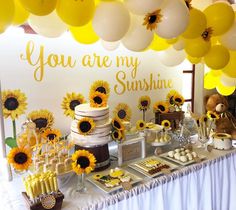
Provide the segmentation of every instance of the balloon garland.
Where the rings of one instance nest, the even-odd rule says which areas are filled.
[[[9,25],[19,26],[27,22],[35,32],[43,36],[50,37],[57,37],[68,30],[74,39],[78,42],[84,44],[91,44],[96,42],[100,39],[103,47],[108,50],[115,50],[121,42],[128,49],[132,51],[141,52],[148,49],[156,51],[162,63],[167,66],[174,66],[179,64],[186,58],[193,64],[203,62],[212,70],[205,74],[204,85],[206,89],[216,88],[218,92],[224,95],[229,95],[235,90],[236,82],[236,5],[227,3],[227,1],[218,1],[214,3],[210,1],[205,1],[204,5],[195,0],[193,5],[192,0],[75,0],[36,0],[32,1],[24,0],[10,0],[6,1],[0,0],[1,5],[0,10],[0,33],[4,33]]]

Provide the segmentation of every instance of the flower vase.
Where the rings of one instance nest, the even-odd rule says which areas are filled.
[[[85,184],[85,178],[86,174],[84,173],[83,173],[79,176],[78,175],[78,180],[76,192],[83,193],[85,193],[87,190]]]

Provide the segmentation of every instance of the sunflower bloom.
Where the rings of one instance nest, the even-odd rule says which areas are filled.
[[[153,109],[153,111],[156,112],[164,113],[168,113],[169,109],[168,107],[168,103],[164,101],[158,101],[154,104]]]
[[[164,128],[165,129],[169,129],[171,125],[171,124],[169,120],[163,120],[161,123],[161,124]]]
[[[94,129],[96,125],[95,124],[93,120],[93,119],[86,117],[82,118],[78,121],[78,122],[77,126],[78,130],[81,135],[87,135],[91,133]]]
[[[43,110],[44,109],[40,110],[36,110],[29,113],[27,117],[28,119],[36,124],[36,128],[37,130],[42,131],[48,128],[52,127],[52,126],[54,122],[54,118],[53,114],[49,111],[47,110]]]
[[[72,168],[76,174],[77,172],[78,176],[79,174],[86,173],[88,174],[95,169],[96,164],[96,159],[94,155],[86,150],[77,150],[72,156]]]
[[[219,116],[216,112],[210,111],[207,112],[207,117],[212,120],[216,120],[219,119]]]
[[[146,124],[145,121],[141,120],[138,120],[136,123],[136,129],[140,131],[145,129],[146,128]]]
[[[113,140],[118,141],[122,141],[124,138],[124,134],[123,130],[119,130],[115,129],[114,131],[113,129],[111,136]]]
[[[174,97],[177,93],[178,95],[178,92],[174,90],[171,90],[167,95],[166,97],[167,103],[171,104],[169,105],[174,105]]]
[[[61,106],[64,111],[64,114],[67,116],[69,116],[74,119],[75,113],[75,108],[76,106],[81,104],[86,103],[86,101],[83,95],[79,93],[75,93],[73,92],[71,93],[67,93],[65,97],[63,99]]]
[[[13,120],[17,119],[20,115],[24,114],[26,109],[27,109],[27,104],[26,102],[27,98],[24,93],[19,90],[5,90],[7,91],[2,91],[2,100],[3,114],[4,118],[8,118],[9,117]]]
[[[142,96],[139,98],[138,107],[141,111],[144,110],[145,111],[150,108],[150,106],[151,100],[149,96]]]
[[[145,16],[144,20],[143,25],[147,27],[146,28],[147,30],[151,30],[151,31],[156,29],[158,25],[159,22],[161,22],[162,15],[160,14],[161,10],[159,10],[161,9],[157,10],[151,13],[149,13]]]
[[[60,131],[61,130],[48,128],[42,133],[42,137],[47,140],[51,142],[58,141],[59,141],[59,139],[62,135]]]
[[[184,103],[184,99],[182,95],[177,93],[178,94],[175,94],[173,99],[175,104],[175,105],[180,106],[182,106]]]
[[[21,171],[28,170],[28,169],[32,163],[32,156],[31,151],[25,148],[18,148],[20,147],[11,149],[7,157],[8,161],[8,163],[12,165],[15,170]]]
[[[97,91],[90,94],[90,106],[93,107],[106,107],[107,105],[107,95],[104,94]]]
[[[116,117],[112,119],[112,123],[111,123],[113,128],[119,130],[124,130],[125,128],[122,122],[119,118]]]
[[[131,109],[127,104],[123,103],[119,103],[115,108],[113,112],[114,116],[114,117],[118,117],[120,120],[125,121],[130,121],[131,117]]]
[[[110,90],[109,83],[106,81],[100,80],[96,80],[98,81],[95,81],[92,85],[90,89],[90,94],[91,94],[97,91],[106,95],[109,96],[110,92]]]

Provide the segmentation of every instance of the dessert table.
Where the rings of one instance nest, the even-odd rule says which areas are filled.
[[[73,175],[66,186],[62,187],[61,190],[65,196],[62,209],[66,210],[91,209],[105,209],[109,210],[122,209],[148,209],[169,210],[167,209],[185,210],[189,209],[194,210],[236,210],[236,201],[235,197],[236,191],[236,150],[234,149],[227,151],[221,151],[213,149],[211,153],[202,149],[196,148],[196,151],[206,156],[208,158],[202,162],[179,168],[171,173],[154,178],[148,178],[126,166],[123,168],[143,178],[142,183],[136,185],[129,191],[121,191],[111,194],[107,194],[102,191],[91,183],[86,182],[87,189],[87,193],[83,194],[78,194],[74,191],[78,177]],[[8,210],[25,210],[26,207],[22,198],[21,193],[23,190],[23,185],[20,176],[16,175],[12,183],[0,179],[0,193],[1,209]],[[114,167],[114,162],[111,167]]]

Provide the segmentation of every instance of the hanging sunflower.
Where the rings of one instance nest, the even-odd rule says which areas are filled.
[[[184,99],[182,95],[178,93],[177,92],[174,96],[173,100],[175,105],[180,106],[182,106],[183,105],[185,100]]]
[[[120,120],[125,121],[130,121],[131,117],[131,110],[129,106],[127,104],[123,103],[119,103],[115,108],[113,112],[115,117],[118,117]]]
[[[169,120],[163,120],[161,123],[161,124],[164,128],[165,129],[169,129],[171,125],[171,124]]]
[[[207,117],[212,120],[216,120],[219,119],[219,116],[216,112],[210,111],[207,112]]]
[[[90,94],[95,92],[97,91],[106,95],[109,96],[110,93],[110,89],[109,84],[107,81],[102,80],[99,80],[95,81],[92,85],[90,89]]]
[[[84,173],[84,172],[88,174],[95,169],[96,164],[96,159],[93,154],[85,150],[77,150],[72,156],[72,168],[78,175]]]
[[[8,161],[8,163],[12,165],[14,169],[20,171],[27,170],[31,164],[32,162],[32,156],[31,151],[25,148],[20,148],[18,147],[16,148],[11,149],[7,157]]]
[[[90,93],[90,106],[93,107],[106,107],[107,105],[107,95],[104,94],[97,91],[96,92]]]
[[[164,113],[168,113],[169,109],[168,107],[168,103],[164,101],[158,101],[154,104],[153,109],[153,111],[156,112]]]
[[[86,103],[86,101],[83,95],[79,93],[75,93],[73,92],[71,93],[67,93],[65,97],[64,96],[61,106],[63,110],[64,108],[64,114],[67,116],[71,116],[69,117],[74,118],[75,114],[75,108],[76,106],[81,104]]]
[[[12,117],[10,118],[13,120],[14,120],[18,118],[21,114],[24,114],[26,109],[27,109],[27,105],[26,101],[27,99],[24,93],[19,90],[5,90],[7,91],[2,91],[2,98],[3,114],[4,118]]]
[[[61,130],[48,128],[42,133],[42,137],[47,140],[51,142],[58,141],[59,141],[59,140],[62,135],[60,131]]]
[[[174,90],[171,90],[167,95],[166,97],[167,103],[171,104],[169,105],[174,105],[174,97],[177,93],[178,95],[178,92]]]
[[[138,120],[136,123],[136,129],[140,131],[145,129],[146,128],[146,124],[145,121],[141,120]]]
[[[93,119],[86,117],[82,118],[78,121],[78,122],[77,126],[78,130],[81,135],[87,135],[91,133],[94,129],[95,128],[95,124],[93,120]]]
[[[111,123],[113,128],[119,130],[124,130],[125,128],[122,122],[119,118],[116,117],[112,119],[112,123]]]
[[[151,31],[156,29],[159,22],[161,22],[162,15],[160,14],[161,10],[159,10],[161,9],[157,10],[151,13],[146,14],[145,18],[144,19],[143,25],[147,27],[146,28],[147,30],[151,30]]]
[[[115,129],[114,131],[113,129],[111,136],[113,140],[118,141],[122,141],[124,138],[124,131],[123,130],[119,130]]]
[[[201,37],[206,41],[210,41],[211,38],[213,33],[213,29],[211,27],[207,27],[209,28],[206,28],[204,32],[202,33]]]
[[[150,106],[151,100],[149,96],[142,96],[139,98],[138,107],[142,112],[144,110],[145,111],[150,108]]]
[[[36,124],[36,129],[40,131],[44,131],[42,130],[49,128],[53,125],[54,121],[54,117],[52,113],[50,111],[41,109],[43,110],[36,110],[29,113],[27,117],[28,119]]]

